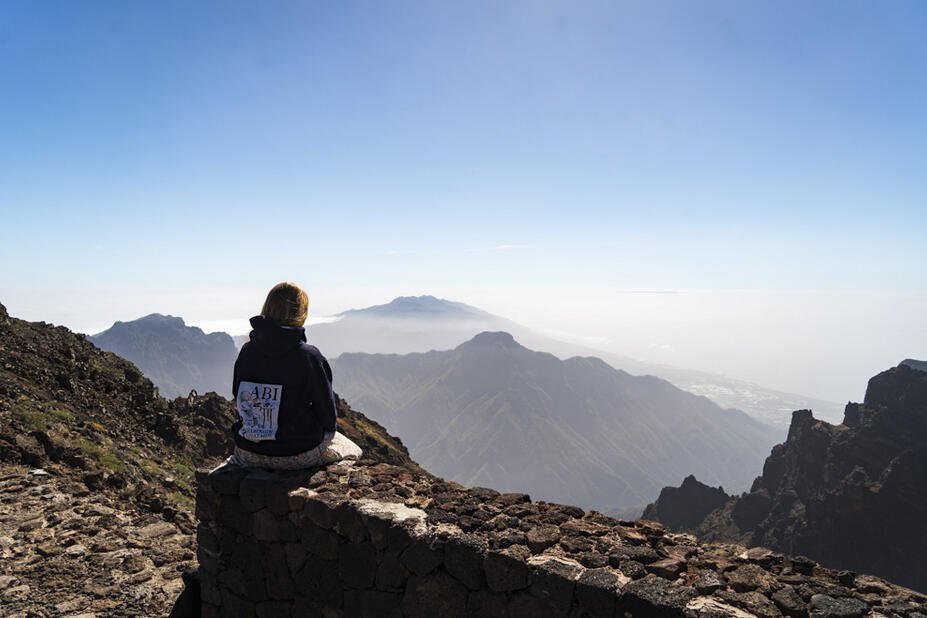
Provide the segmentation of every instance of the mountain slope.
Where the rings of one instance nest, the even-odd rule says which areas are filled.
[[[194,564],[194,468],[216,466],[233,448],[229,429],[237,414],[231,401],[213,394],[167,401],[157,395],[155,387],[132,363],[93,346],[85,337],[63,328],[11,318],[0,304],[0,587],[4,615],[75,615],[166,616],[182,587],[180,573]],[[363,461],[390,463],[423,474],[403,446],[376,423],[351,409],[339,398],[339,429],[364,448]]]
[[[403,355],[344,354],[332,362],[337,386],[357,407],[401,436],[415,458],[433,472],[468,485],[485,485],[504,490],[524,490],[540,498],[599,508],[638,505],[654,498],[667,480],[695,473],[725,484],[748,481],[760,468],[763,455],[775,441],[775,432],[740,412],[721,409],[707,399],[688,394],[653,376],[634,377],[595,358],[573,358],[562,361],[552,355],[528,350],[506,333],[480,333],[453,350]]]
[[[182,318],[154,313],[130,322],[117,322],[110,328],[88,339],[103,350],[110,351],[132,362],[150,379],[157,385],[161,394],[169,398],[188,395],[194,389],[199,393],[215,392],[227,397],[230,393],[232,371],[237,354],[233,339],[225,333],[218,332],[207,334],[197,327],[186,326]]]
[[[780,428],[784,438],[792,409],[813,408],[819,416],[836,422],[841,418],[843,406],[795,394],[777,391],[754,384],[714,374],[642,362],[625,356],[553,339],[514,322],[467,305],[429,296],[400,297],[387,304],[343,312],[336,321],[313,325],[309,330],[310,341],[316,345],[330,358],[346,352],[385,353],[402,354],[452,348],[484,331],[503,331],[511,333],[518,341],[530,348],[551,353],[563,359],[575,356],[593,356],[601,358],[614,367],[635,375],[654,375],[669,381],[681,389],[707,397],[722,407],[742,410],[763,422]]]
[[[815,419],[809,410],[795,411],[787,442],[774,447],[751,491],[708,515],[696,529],[702,539],[731,541],[764,546],[785,552],[805,555],[838,568],[869,572],[927,592],[927,567],[922,559],[927,550],[927,494],[927,373],[902,364],[870,379],[863,404],[850,403],[846,408],[844,423],[836,426]],[[661,514],[668,510],[659,505],[652,512]]]

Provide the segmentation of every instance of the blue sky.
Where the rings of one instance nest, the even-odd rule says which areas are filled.
[[[0,1],[0,241],[0,300],[16,314],[86,329],[151,311],[175,312],[209,323],[249,312],[239,299],[285,278],[305,284],[322,314],[387,300],[398,294],[435,292],[500,311],[530,324],[561,329],[584,320],[573,311],[530,310],[555,292],[594,290],[802,291],[806,293],[865,291],[876,321],[888,296],[927,293],[927,190],[927,6],[922,2],[276,2],[42,3]],[[897,353],[927,355],[918,300],[902,317]],[[712,359],[710,369],[766,377],[732,360]],[[590,321],[584,336],[615,325]]]

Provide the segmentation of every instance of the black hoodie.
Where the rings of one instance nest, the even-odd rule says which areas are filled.
[[[240,417],[232,428],[236,445],[243,450],[270,456],[290,456],[310,450],[322,442],[323,432],[335,432],[337,415],[332,386],[332,373],[328,362],[316,347],[306,344],[305,328],[284,326],[269,317],[257,316],[250,320],[251,326],[250,341],[243,345],[234,367],[233,390]]]

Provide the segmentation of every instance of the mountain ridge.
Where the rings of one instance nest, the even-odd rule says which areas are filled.
[[[206,333],[200,328],[186,325],[182,317],[153,313],[131,321],[116,321],[112,327],[87,338],[102,349],[113,352],[135,363],[143,373],[157,384],[160,392],[167,397],[185,396],[194,390],[201,393],[214,392],[226,395],[230,393],[232,368],[236,357],[235,343],[231,336],[223,332]]]
[[[396,297],[389,303],[342,312],[334,322],[316,323],[307,326],[308,339],[331,359],[343,352],[398,353],[424,352],[433,349],[450,349],[484,331],[502,331],[514,333],[518,340],[534,349],[550,352],[563,359],[579,356],[593,356],[601,358],[614,367],[636,375],[656,375],[691,393],[708,397],[724,408],[740,409],[763,422],[780,428],[784,437],[792,409],[811,408],[826,419],[836,422],[842,414],[842,406],[798,395],[776,391],[754,384],[704,372],[645,363],[616,354],[584,346],[558,341],[532,331],[514,322],[463,303],[427,296]],[[126,345],[135,337],[123,337],[123,341],[102,345],[134,361],[166,396],[184,396],[194,389],[198,392],[216,391],[224,394],[228,388],[225,373],[243,343],[248,340],[248,334],[232,336],[233,349],[224,343],[224,351],[201,361],[194,360],[195,353],[184,337],[170,336],[149,327],[156,335],[143,345]],[[152,314],[134,321],[116,323],[120,329],[133,324],[147,329],[146,323],[139,321],[161,314]],[[165,340],[180,340],[173,350],[159,351]],[[217,334],[204,335],[200,329],[183,325],[191,333],[201,333],[200,339]]]
[[[439,316],[454,315],[472,317],[497,317],[485,311],[461,302],[438,298],[431,295],[423,295],[421,296],[400,296],[395,298],[388,303],[356,309],[350,309],[335,315],[339,317],[351,317],[371,315],[405,318],[416,318],[424,316]]]
[[[749,454],[750,447],[766,450],[775,442],[775,433],[741,411],[723,410],[706,398],[686,393],[653,376],[632,376],[596,358],[574,357],[563,361],[552,354],[531,350],[518,343],[509,333],[482,333],[450,350],[398,355],[344,354],[331,361],[339,390],[358,407],[402,437],[415,458],[434,473],[468,485],[484,485],[514,490],[519,487],[546,499],[602,509],[643,504],[659,492],[659,478],[671,478],[671,470],[698,469],[726,482],[737,480],[716,475],[722,470],[760,469],[762,457]],[[739,462],[724,467],[723,460]],[[725,445],[722,449],[706,435]],[[748,484],[750,475],[739,480]]]
[[[706,372],[643,362],[618,354],[583,345],[561,341],[536,332],[513,321],[467,305],[430,296],[396,298],[420,304],[434,302],[441,304],[457,305],[480,313],[475,316],[466,312],[460,313],[458,321],[433,319],[415,321],[415,311],[378,319],[377,308],[389,307],[391,303],[365,308],[350,310],[350,315],[358,317],[356,321],[341,320],[313,325],[308,331],[310,339],[331,359],[345,352],[400,353],[426,352],[433,349],[449,349],[483,331],[503,331],[512,333],[519,341],[533,349],[547,351],[563,359],[575,356],[593,356],[601,358],[611,365],[635,375],[651,374],[666,379],[678,387],[698,395],[708,396],[722,407],[740,409],[763,422],[779,427],[784,437],[792,409],[811,408],[828,420],[838,421],[842,413],[842,405],[801,395],[774,390],[748,382]]]

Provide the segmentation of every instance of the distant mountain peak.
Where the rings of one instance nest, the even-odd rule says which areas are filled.
[[[424,295],[420,296],[398,296],[388,303],[359,309],[353,309],[337,314],[341,316],[359,316],[409,318],[434,317],[438,318],[451,317],[488,317],[492,315],[477,308],[462,303],[439,298],[431,295]]]
[[[181,327],[187,327],[182,317],[173,316],[168,314],[152,313],[136,319],[128,321],[114,321],[112,328],[123,326],[135,326],[139,325],[148,326],[158,325],[162,326]],[[93,336],[97,337],[103,334],[102,332]]]
[[[494,332],[486,331],[478,334],[468,341],[457,347],[472,347],[476,346],[481,347],[498,346],[506,348],[523,348],[514,338],[510,333],[501,331]]]
[[[129,322],[116,321],[111,328],[87,338],[101,349],[113,352],[132,362],[159,387],[161,393],[167,397],[184,396],[192,390],[202,393],[210,391],[225,393],[231,383],[232,370],[236,355],[235,343],[228,334],[221,332],[206,334],[199,327],[187,326],[182,317],[153,313]]]
[[[902,361],[899,365],[904,365],[916,370],[923,371],[927,372],[927,361],[911,359],[910,358]]]

